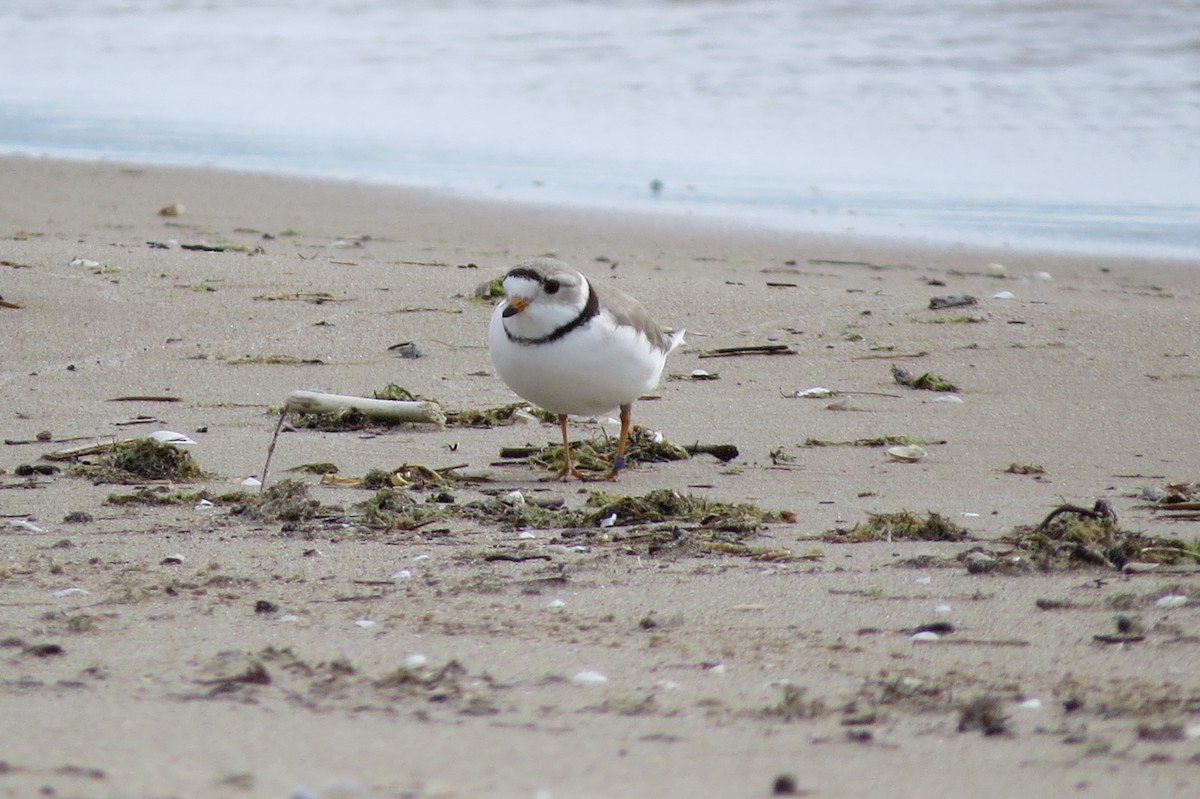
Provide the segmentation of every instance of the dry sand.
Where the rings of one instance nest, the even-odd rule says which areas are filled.
[[[1141,262],[763,232],[699,221],[477,203],[420,191],[196,169],[145,167],[0,158],[0,297],[0,384],[0,471],[0,796],[109,796],[765,797],[786,774],[799,794],[819,797],[1194,796],[1200,789],[1200,592],[1195,562],[1130,576],[1102,568],[971,575],[958,557],[973,547],[1004,555],[1004,538],[1064,503],[1111,502],[1122,528],[1195,541],[1200,521],[1168,520],[1139,496],[1145,487],[1200,479],[1200,263]],[[729,465],[708,456],[629,469],[616,485],[549,484],[529,465],[492,466],[501,447],[554,441],[553,426],[284,433],[274,454],[272,481],[296,464],[333,461],[347,477],[406,464],[492,468],[496,483],[451,487],[457,507],[515,489],[581,506],[589,489],[640,495],[657,489],[793,512],[795,522],[770,522],[743,543],[784,556],[768,561],[699,547],[704,531],[682,523],[679,541],[656,548],[623,527],[563,535],[458,517],[411,531],[367,528],[356,506],[374,493],[304,478],[322,513],[295,525],[238,515],[231,506],[113,506],[105,498],[136,489],[64,474],[24,477],[16,469],[58,448],[169,429],[188,434],[207,479],[173,488],[224,494],[261,469],[279,404],[298,387],[364,395],[394,382],[454,409],[495,407],[515,400],[491,370],[484,340],[490,305],[469,298],[476,286],[527,256],[551,253],[641,298],[663,323],[690,331],[667,372],[717,371],[719,381],[664,380],[658,401],[638,403],[634,420],[678,443],[734,443],[742,455]],[[901,509],[937,512],[971,531],[962,542],[823,543],[825,534]],[[801,447],[807,439],[841,440],[903,435],[932,441],[920,463],[893,462],[877,447]],[[961,405],[894,383],[893,364],[957,383]],[[959,732],[964,703],[991,696],[1004,733]],[[701,349],[783,343],[797,354],[700,359]],[[1144,632],[1137,642],[1101,644],[1122,613]],[[819,385],[843,392],[844,406],[783,395]],[[947,621],[954,631],[931,644],[911,641],[913,627]],[[929,311],[931,296],[978,296],[976,307]],[[422,357],[403,360],[387,348],[413,341]],[[1006,473],[1011,463],[1040,465],[1041,476]],[[179,402],[112,401],[123,396],[175,396]],[[1188,596],[1182,608],[1158,608],[1162,595]],[[572,435],[589,440],[598,427],[581,419]],[[236,247],[213,253],[180,248],[202,243]],[[269,355],[321,363],[254,363]],[[178,201],[182,216],[157,214]]]

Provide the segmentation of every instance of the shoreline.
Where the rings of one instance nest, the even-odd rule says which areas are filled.
[[[1011,561],[1016,533],[1061,506],[1109,502],[1124,529],[1196,542],[1199,523],[1163,513],[1146,492],[1200,479],[1194,437],[1200,403],[1199,264],[1150,258],[1097,258],[792,234],[571,209],[463,200],[429,191],[221,170],[0,157],[0,296],[14,307],[0,307],[0,441],[0,473],[0,671],[7,718],[0,796],[55,795],[440,796],[766,796],[784,774],[815,796],[893,797],[899,784],[939,794],[1191,795],[1200,783],[1196,654],[1200,585],[1195,562],[1140,572],[1090,566],[972,573],[969,553]],[[279,439],[271,475],[301,480],[320,512],[296,523],[239,514],[228,503],[115,504],[110,497],[138,489],[67,474],[17,475],[71,438],[101,441],[168,429],[189,435],[205,477],[192,483],[148,483],[151,495],[202,490],[217,499],[260,470],[280,403],[295,388],[364,395],[393,382],[453,409],[497,407],[516,400],[493,373],[485,343],[490,305],[471,299],[475,287],[526,257],[550,253],[638,297],[663,324],[688,328],[654,400],[636,403],[633,420],[677,443],[733,443],[741,456],[728,464],[708,456],[630,467],[614,485],[544,483],[536,466],[495,464],[501,447],[554,441],[554,426],[287,432]],[[516,490],[581,511],[594,489],[632,496],[670,492],[793,514],[723,540],[697,522],[668,522],[674,532],[519,526],[465,511]],[[285,470],[324,461],[348,478],[405,464],[489,470],[492,483],[454,486],[446,520],[423,526],[371,526],[360,508],[374,492]],[[837,532],[898,511],[940,515],[968,531],[960,540],[840,543]],[[895,383],[892,365],[953,381],[961,404]],[[961,732],[966,704],[980,698],[1004,718],[1002,735]],[[920,439],[928,456],[905,464],[860,441],[890,436]],[[704,358],[707,349],[784,343],[792,356]],[[604,422],[572,421],[572,439],[601,439]],[[932,296],[973,295],[975,305],[931,311]],[[820,385],[842,396],[814,401],[787,394]],[[915,628],[945,622],[939,641],[912,640]],[[1141,635],[1110,644],[1119,615]],[[421,357],[399,359],[389,347],[411,342]],[[403,488],[420,510],[433,492]],[[686,380],[694,368],[718,373],[717,381]]]
[[[16,146],[0,153],[0,159],[24,159],[86,164],[95,163],[173,170],[215,170],[230,174],[271,176],[280,179],[342,183],[432,194],[471,203],[563,209],[583,215],[645,216],[661,220],[661,225],[714,225],[729,229],[809,239],[820,238],[873,242],[879,248],[951,249],[1074,258],[1141,259],[1186,263],[1200,261],[1200,244],[1138,244],[1123,240],[1092,243],[1060,232],[1053,237],[1020,235],[1014,245],[1000,233],[983,233],[977,225],[964,231],[920,222],[928,196],[917,196],[909,222],[899,223],[904,211],[892,207],[884,212],[891,221],[872,220],[871,212],[848,206],[839,210],[796,207],[754,210],[726,201],[706,203],[702,195],[684,200],[659,198],[649,191],[637,197],[623,197],[612,189],[585,198],[578,190],[555,189],[532,177],[527,183],[466,186],[462,183],[442,184],[435,180],[384,174],[369,174],[348,170],[304,171],[282,166],[222,164],[205,158],[145,158],[101,152],[27,152],[27,148]],[[989,205],[976,198],[962,198],[962,204],[983,208],[1002,227],[1013,206],[1045,206],[1046,200],[1013,197],[1005,204]],[[1133,206],[1143,215],[1165,210],[1177,216],[1185,212],[1183,206],[1161,208],[1143,203]],[[1093,214],[1104,214],[1109,205],[1083,208]],[[915,223],[914,230],[884,232],[889,228],[906,228]],[[686,186],[684,192],[696,191],[694,186]],[[814,224],[811,219],[828,220]]]

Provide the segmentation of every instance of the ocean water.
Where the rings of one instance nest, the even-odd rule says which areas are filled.
[[[527,200],[722,217],[775,227],[1089,253],[1200,257],[1200,3],[1192,0],[405,0],[1,0],[0,19],[0,152],[226,166],[436,187],[485,199]]]

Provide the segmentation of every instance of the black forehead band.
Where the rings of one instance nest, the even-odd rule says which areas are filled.
[[[509,271],[507,277],[512,277],[525,278],[533,281],[539,284],[543,284],[545,279],[543,275],[535,269],[528,267],[517,267]]]

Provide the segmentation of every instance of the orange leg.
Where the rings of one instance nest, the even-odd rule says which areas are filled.
[[[615,480],[619,474],[620,470],[625,467],[625,452],[628,438],[631,427],[632,409],[632,403],[620,407],[620,433],[616,455],[614,456],[612,469],[605,480]]]
[[[573,465],[571,461],[570,446],[567,427],[567,420],[568,418],[566,414],[559,414],[558,419],[562,436],[563,446],[564,468],[555,476],[554,480],[565,480],[571,476],[583,480],[583,476]]]

